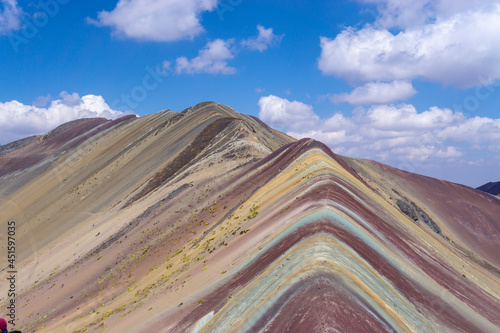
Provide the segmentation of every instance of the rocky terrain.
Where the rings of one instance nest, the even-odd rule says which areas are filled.
[[[167,111],[139,118],[127,117],[116,120],[86,119],[66,124],[47,134],[0,147],[0,218],[7,231],[7,221],[16,221],[17,329],[27,332],[452,332],[500,332],[500,200],[479,190],[398,170],[376,162],[339,156],[321,143],[310,139],[296,140],[269,127],[256,118],[241,114],[221,104],[206,102],[179,113]],[[9,283],[1,282],[0,302],[3,309],[7,307]],[[6,253],[7,233],[1,230],[0,253]],[[6,261],[1,265],[0,281],[6,281],[9,272]]]

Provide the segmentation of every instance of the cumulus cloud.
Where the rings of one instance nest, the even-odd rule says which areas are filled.
[[[334,95],[330,97],[331,101],[337,104],[346,102],[355,105],[385,104],[408,99],[414,96],[417,92],[414,88],[411,82],[402,80],[404,81],[394,81],[389,83],[381,82],[372,82],[362,86],[358,87],[348,94],[346,93]]]
[[[176,73],[179,74],[183,73],[192,74],[206,73],[213,74],[235,74],[236,70],[235,68],[228,66],[228,60],[234,58],[233,51],[230,49],[235,40],[229,40],[225,41],[221,39],[217,39],[217,40],[210,42],[200,51],[198,56],[190,60],[185,57],[179,57],[176,61]]]
[[[76,119],[97,117],[101,117],[111,119],[115,119],[127,114],[122,112],[111,109],[102,96],[88,95],[81,97],[76,93],[70,94],[66,92],[62,92],[59,99],[52,101],[48,107],[42,108],[36,106],[23,104],[17,101],[13,101],[4,103],[0,103],[0,143],[5,144],[28,136],[42,134],[47,132],[62,124]]]
[[[411,164],[419,161],[434,160],[455,161],[473,159],[478,151],[488,155],[495,151],[500,141],[500,119],[494,119],[481,117],[467,118],[461,113],[435,107],[419,113],[414,106],[409,104],[391,105],[378,105],[367,108],[359,107],[354,110],[352,116],[346,116],[341,113],[337,113],[327,118],[321,118],[314,111],[312,106],[297,101],[291,102],[285,99],[270,95],[259,100],[260,118],[271,125],[281,127],[290,135],[296,138],[310,137],[328,144],[335,152],[355,157],[375,159],[397,166],[403,161]]]
[[[261,98],[258,103],[260,108],[259,117],[265,122],[272,126],[281,127],[286,127],[293,130],[305,127],[313,127],[315,123],[320,119],[314,112],[312,107],[303,103],[296,101],[290,101],[286,99],[283,99],[273,95],[269,95],[269,96]]]
[[[438,128],[445,128],[463,123],[466,118],[460,113],[455,113],[448,109],[442,109],[433,107],[426,111],[418,113],[413,105],[406,104],[396,105],[387,105],[373,106],[363,113],[363,117],[369,121],[372,127],[380,130],[395,131],[399,132],[409,130],[428,130]]]
[[[448,1],[438,1],[436,5],[429,1],[364,0],[379,5],[380,17],[376,24],[368,25],[359,30],[351,27],[344,30],[334,38],[322,37],[320,43],[322,51],[318,63],[319,69],[326,75],[332,75],[354,83],[376,81],[411,80],[416,78],[464,87],[480,86],[487,78],[492,83],[500,80],[500,33],[500,4],[496,1],[481,1],[474,5],[469,5],[464,1],[458,1],[461,5],[453,9],[447,8],[455,6]],[[431,11],[424,16],[424,22],[411,23],[407,17],[413,16],[418,18],[418,14],[412,11],[413,6],[421,6],[420,12]],[[389,28],[401,26],[401,31],[393,33]]]
[[[376,5],[377,11],[376,15],[377,19],[376,24],[381,27],[390,28],[396,27],[403,28],[422,26],[432,21],[447,19],[459,13],[468,13],[480,10],[491,10],[499,2],[496,0],[478,0],[474,1],[466,0],[415,0],[411,1],[391,0],[357,0],[362,3]]]
[[[258,36],[241,41],[242,46],[247,48],[251,50],[257,50],[261,52],[267,50],[269,46],[275,45],[280,43],[284,35],[279,36],[274,34],[272,28],[267,29],[261,25],[257,25],[258,32]]]
[[[228,65],[228,60],[234,59],[235,55],[242,49],[258,50],[262,52],[268,48],[281,40],[282,36],[277,36],[273,34],[273,28],[266,29],[258,24],[259,36],[242,41],[238,43],[235,38],[227,40],[218,39],[208,42],[204,48],[200,50],[198,56],[190,60],[185,55],[176,59],[175,73],[180,74],[184,73],[191,74],[198,74],[202,73],[215,74],[223,74],[228,75],[237,73],[237,69]]]
[[[52,96],[49,94],[46,96],[39,96],[36,100],[32,102],[33,106],[38,107],[44,107],[52,100]]]
[[[17,4],[17,0],[0,0],[0,35],[4,35],[8,34],[13,31],[19,30],[21,26],[21,19],[23,12],[21,8]]]
[[[489,142],[492,144],[498,144],[500,141],[500,119],[493,119],[485,117],[475,117],[454,124],[444,129],[439,133],[439,137],[443,139],[452,140],[458,142],[472,142],[476,143]],[[480,149],[480,146],[476,146]]]
[[[112,28],[116,34],[135,39],[150,41],[164,41],[168,42],[192,38],[205,31],[200,22],[202,13],[208,11],[213,11],[217,6],[217,0],[120,0],[116,6],[111,12],[105,11],[98,12],[98,20],[88,19],[89,22],[99,26],[108,26]]]

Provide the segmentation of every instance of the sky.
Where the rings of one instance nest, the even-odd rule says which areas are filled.
[[[91,1],[63,0],[0,0],[0,145],[28,136],[45,133],[61,124],[78,118],[101,117],[112,119],[131,113],[141,116],[168,109],[178,112],[204,101],[212,101],[230,106],[239,112],[260,117],[264,122],[298,139],[308,137],[324,142],[336,153],[347,156],[371,159],[402,169],[475,187],[500,178],[500,0],[340,0],[334,1],[276,0],[113,0]]]

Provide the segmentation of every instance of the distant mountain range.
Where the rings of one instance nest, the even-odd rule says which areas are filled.
[[[500,182],[490,182],[477,188],[478,190],[495,195],[500,195]]]
[[[130,116],[112,121],[104,119],[85,119],[65,124],[45,135],[32,137],[0,147],[0,252],[3,256],[0,277],[0,305],[5,313],[12,300],[8,289],[15,285],[16,327],[23,332],[157,332],[161,333],[268,332],[500,332],[500,202],[486,193],[464,186],[399,170],[380,163],[337,155],[322,143],[311,139],[297,140],[267,126],[257,118],[242,114],[226,106],[208,101],[179,113],[168,110],[138,118]],[[16,258],[7,264],[7,245]],[[5,282],[15,274],[15,284]]]

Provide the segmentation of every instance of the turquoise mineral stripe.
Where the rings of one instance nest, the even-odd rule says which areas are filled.
[[[242,269],[247,266],[250,262],[254,261],[261,253],[267,251],[296,230],[306,225],[322,220],[328,221],[334,225],[352,233],[354,235],[362,240],[370,247],[385,258],[389,263],[395,267],[399,267],[395,261],[391,259],[391,257],[385,253],[384,249],[371,238],[365,230],[355,226],[355,223],[347,220],[332,209],[336,209],[341,212],[343,211],[352,216],[363,225],[367,227],[373,234],[377,234],[381,238],[385,240],[386,239],[375,230],[359,216],[350,210],[332,201],[328,201],[328,203],[321,207],[319,211],[313,212],[293,223],[277,236],[263,246],[261,251],[257,252],[254,256],[241,263],[235,271]]]
[[[370,270],[370,266],[345,244],[340,242],[329,234],[316,234],[298,243],[244,289],[237,294],[200,332],[222,331],[227,332],[246,332],[258,321],[262,321],[262,315],[270,309],[276,307],[277,300],[291,288],[312,276],[323,273],[334,274],[363,299],[363,303],[369,304],[378,313],[374,316],[380,316],[393,327],[401,331],[405,329],[386,309],[397,307],[396,315],[406,319],[411,331],[418,332],[433,332],[432,327],[428,326],[427,321],[386,279]],[[339,266],[358,278],[363,285],[370,290],[369,294],[357,284],[353,284],[351,279],[340,271]],[[373,295],[377,295],[382,301],[382,306],[373,299]],[[287,301],[291,300],[295,294],[291,293]],[[278,306],[281,310],[287,302]]]

